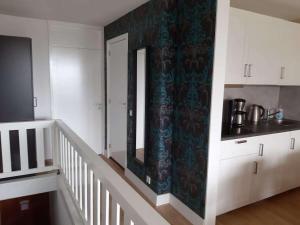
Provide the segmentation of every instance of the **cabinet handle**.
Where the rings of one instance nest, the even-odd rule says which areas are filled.
[[[33,100],[33,105],[34,107],[38,107],[38,101],[37,97],[34,97]]]
[[[234,143],[238,144],[242,144],[247,143],[247,140],[239,140],[241,141],[237,141]]]
[[[248,77],[252,77],[252,64],[249,64],[248,69]]]
[[[260,144],[259,147],[259,156],[261,156],[261,158],[264,154],[264,144]]]
[[[244,77],[247,77],[248,65],[249,64],[245,64],[244,69]]]
[[[258,163],[256,160],[254,163],[254,174],[256,174],[257,176],[258,172]]]
[[[291,138],[291,145],[290,149],[293,150],[295,150],[295,142],[296,142],[295,138]]]
[[[283,65],[281,68],[281,72],[280,79],[284,79],[285,77],[285,68]]]

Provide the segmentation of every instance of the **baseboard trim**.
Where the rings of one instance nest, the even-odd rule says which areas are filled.
[[[204,220],[197,214],[183,203],[172,194],[168,194],[170,195],[170,200],[169,204],[175,208],[178,211],[188,220],[193,224],[197,225],[201,225],[204,224]]]
[[[160,206],[165,204],[169,204],[173,207],[184,216],[187,220],[193,224],[201,225],[204,224],[204,220],[187,206],[183,203],[177,198],[173,195],[169,193],[160,195],[158,195],[153,191],[145,184],[134,174],[128,169],[126,167],[125,171],[125,175],[142,193],[156,206]]]

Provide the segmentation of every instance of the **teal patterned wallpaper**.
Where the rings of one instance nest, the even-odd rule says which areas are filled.
[[[204,217],[205,209],[206,182],[207,168],[209,122],[211,95],[216,7],[216,0],[152,0],[105,27],[105,41],[125,33],[129,33],[129,58],[128,69],[129,73],[128,98],[128,108],[134,108],[135,92],[133,86],[135,82],[133,70],[133,51],[143,46],[149,47],[150,55],[149,83],[150,87],[149,94],[149,106],[147,110],[149,122],[147,142],[148,148],[144,165],[138,163],[134,158],[135,145],[134,140],[134,133],[135,121],[128,117],[128,168],[144,182],[147,174],[153,179],[150,188],[158,194],[168,193],[170,192],[201,216]]]

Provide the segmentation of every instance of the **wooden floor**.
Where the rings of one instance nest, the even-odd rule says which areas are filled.
[[[217,219],[217,225],[300,225],[300,188],[282,194],[242,208],[220,216]]]
[[[107,162],[121,177],[139,193],[144,199],[172,225],[193,225],[175,209],[170,205],[168,204],[161,206],[157,207],[152,204],[143,193],[139,191],[135,185],[126,177],[125,178],[124,169],[117,164],[117,163],[112,160],[102,156],[100,157]]]

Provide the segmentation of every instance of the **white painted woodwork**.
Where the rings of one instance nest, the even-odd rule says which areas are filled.
[[[0,179],[21,176],[40,173],[47,172],[57,169],[56,165],[48,166],[45,165],[45,160],[47,160],[45,153],[45,142],[50,143],[54,142],[52,135],[47,135],[46,133],[53,128],[54,121],[34,121],[30,122],[24,122],[2,123],[0,124],[1,144],[3,169],[3,173],[0,173]],[[20,160],[21,169],[17,171],[12,171],[11,164],[11,158],[10,139],[9,132],[12,130],[17,130],[19,134]],[[27,138],[27,129],[35,129],[36,133],[36,148],[37,164],[37,168],[29,168]],[[52,152],[52,148],[47,150],[51,151],[49,155],[53,155]],[[52,144],[48,146],[53,146]]]
[[[290,133],[289,148],[287,148],[283,159],[283,168],[284,166],[283,172],[284,176],[283,177],[283,186],[284,190],[289,190],[295,188],[300,187],[300,131],[292,131]]]
[[[2,155],[3,171],[4,173],[8,173],[12,171],[11,162],[11,151],[10,146],[9,131],[7,130],[1,129],[1,143]]]
[[[57,176],[56,171],[54,173],[50,173],[41,175],[37,175],[33,178],[34,177],[29,177],[9,180],[3,181],[0,182],[0,201],[4,200],[33,195],[55,191],[57,190],[57,185],[56,180]]]
[[[255,175],[254,172],[255,163],[257,155],[253,154],[251,155],[240,156],[233,158],[226,159],[220,161],[219,186],[218,197],[217,214],[219,215],[232,210],[248,204],[251,202],[251,191],[253,179]]]
[[[126,34],[107,41],[107,87],[108,117],[108,142],[109,156],[115,160],[124,168],[126,168],[127,140],[127,97],[128,75],[128,35]]]
[[[37,129],[36,130],[36,147],[37,163],[38,167],[44,167],[45,165],[45,155],[44,148],[45,150],[44,139],[44,130],[43,128],[39,128]]]
[[[67,176],[68,173],[61,173],[65,180],[64,184],[65,184],[72,197],[76,207],[79,211],[81,217],[86,224],[101,224],[99,223],[109,225],[110,222],[113,222],[117,225],[120,218],[120,209],[122,208],[124,212],[130,219],[129,224],[152,225],[158,225],[156,224],[165,225],[169,224],[138,194],[104,161],[80,138],[69,128],[62,122],[57,119],[56,126],[58,129],[67,140],[66,140],[74,150],[79,157],[79,200],[76,199],[76,191],[72,187],[74,176]],[[69,149],[68,145],[60,145],[58,146],[62,146]],[[111,221],[109,215],[114,215]],[[114,200],[110,204],[110,197]],[[93,200],[97,196],[97,201]],[[60,168],[64,168],[62,164]]]
[[[24,129],[20,130],[19,131],[19,136],[20,152],[20,156],[21,170],[28,170],[29,168],[28,154],[27,137],[27,131]]]

